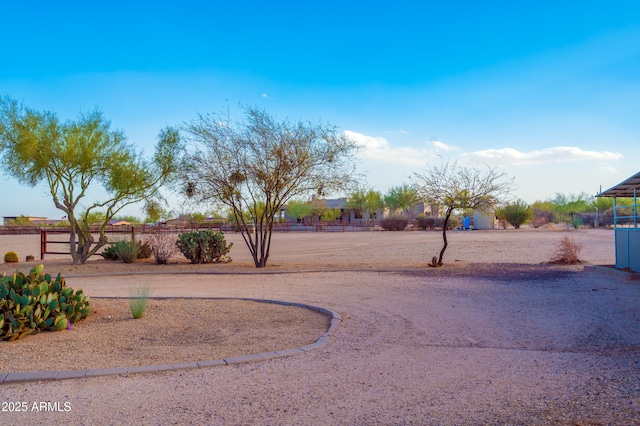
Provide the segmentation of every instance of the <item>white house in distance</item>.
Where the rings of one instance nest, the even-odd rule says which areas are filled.
[[[634,272],[640,272],[640,214],[638,210],[638,192],[640,192],[640,171],[626,180],[611,188],[597,195],[597,197],[613,197],[614,201],[614,223],[616,268],[621,269],[627,269]],[[619,207],[616,203],[617,198],[632,198],[634,203],[630,206]],[[622,212],[623,207],[626,210],[631,209],[631,212]]]

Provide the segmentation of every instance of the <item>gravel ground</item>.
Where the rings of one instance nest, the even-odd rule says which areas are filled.
[[[148,300],[147,310],[142,318],[133,319],[127,299],[94,299],[90,302],[94,312],[91,316],[74,324],[72,330],[55,333],[41,333],[13,342],[0,342],[0,373],[53,370],[57,371],[162,365],[214,360],[300,347],[313,343],[329,328],[330,316],[305,308],[231,299],[194,299]],[[69,356],[69,351],[59,348],[73,348],[73,356]]]
[[[294,356],[249,364],[174,372],[0,386],[0,399],[4,402],[27,402],[28,412],[0,412],[0,424],[222,424],[356,424],[360,425],[449,424],[508,424],[625,425],[640,424],[640,292],[639,283],[582,271],[582,266],[560,267],[541,263],[562,235],[554,232],[474,232],[452,234],[448,267],[435,269],[418,265],[419,257],[438,249],[436,240],[424,249],[415,233],[374,233],[365,235],[317,236],[282,236],[272,258],[277,265],[261,273],[243,267],[240,251],[233,267],[198,271],[199,275],[173,275],[171,267],[161,270],[167,274],[68,277],[69,285],[96,296],[126,296],[129,286],[148,283],[157,296],[244,297],[279,299],[325,307],[341,314],[343,319],[322,348]],[[588,263],[613,263],[612,231],[571,233],[585,245],[584,258]],[[60,412],[32,411],[33,402],[57,401]],[[314,265],[310,254],[316,250],[322,261]],[[290,265],[302,264],[301,271],[291,270]],[[59,348],[73,358],[73,350]]]

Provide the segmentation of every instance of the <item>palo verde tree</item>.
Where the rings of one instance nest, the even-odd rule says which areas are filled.
[[[409,184],[403,183],[402,185],[389,188],[388,192],[384,195],[384,203],[392,215],[399,211],[408,217],[411,207],[418,205],[420,201],[417,190]]]
[[[314,123],[279,121],[264,111],[253,107],[244,107],[244,120],[232,122],[229,117],[216,114],[202,115],[185,126],[185,130],[190,136],[193,148],[186,157],[182,171],[186,195],[200,201],[221,203],[229,208],[254,261],[256,268],[266,267],[269,256],[273,224],[275,218],[290,199],[343,189],[349,186],[354,175],[354,155],[357,150],[357,143],[337,133],[336,127]]]
[[[110,124],[98,111],[79,115],[77,119],[61,122],[53,112],[41,112],[26,108],[6,95],[0,99],[0,152],[5,173],[30,186],[45,183],[48,187],[56,207],[65,213],[70,226],[70,251],[74,264],[82,264],[108,242],[105,229],[111,219],[125,206],[152,198],[160,188],[176,171],[181,147],[178,131],[170,128],[161,131],[154,156],[151,160],[144,159],[127,143],[123,132],[110,129]],[[106,194],[101,201],[86,202],[87,194],[100,185]],[[101,217],[97,242],[92,234],[91,223],[97,217]]]
[[[290,200],[286,207],[287,214],[291,217],[296,219],[300,221],[307,217],[311,216],[313,213],[313,208],[310,203],[306,201],[296,200]]]
[[[519,229],[521,225],[525,224],[532,218],[533,214],[532,208],[523,200],[517,199],[516,201],[510,202],[496,210],[496,216],[498,219],[506,221],[516,229]]]
[[[414,186],[421,198],[426,202],[438,204],[444,208],[443,239],[443,246],[438,257],[434,256],[429,266],[442,266],[442,259],[448,244],[446,234],[449,220],[454,211],[466,209],[488,211],[499,202],[501,198],[507,196],[513,187],[513,180],[507,180],[505,173],[498,173],[495,168],[490,168],[484,173],[476,168],[461,167],[455,162],[450,165],[448,161],[443,163],[438,167],[430,167],[423,174],[414,173]]]
[[[325,200],[314,196],[311,201],[300,201],[292,200],[287,203],[286,210],[288,215],[307,224],[315,224],[322,219],[324,212],[328,210],[328,208]]]

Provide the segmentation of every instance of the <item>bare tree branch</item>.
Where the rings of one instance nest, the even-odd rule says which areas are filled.
[[[354,174],[353,154],[357,151],[357,144],[337,132],[335,127],[321,124],[278,122],[264,111],[251,107],[245,107],[245,115],[242,121],[231,123],[229,117],[213,114],[199,115],[197,119],[185,125],[185,130],[190,136],[193,147],[182,168],[185,187],[190,189],[190,196],[204,202],[219,202],[230,208],[253,258],[256,267],[266,266],[270,251],[273,223],[281,208],[293,197],[331,190],[342,190],[352,185]]]

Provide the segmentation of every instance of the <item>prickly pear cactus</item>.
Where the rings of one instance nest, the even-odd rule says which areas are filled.
[[[218,232],[214,233],[211,229],[201,231],[192,231],[179,234],[176,244],[185,257],[193,263],[224,263],[232,261],[227,255],[234,243],[227,244],[223,232]]]
[[[12,341],[40,331],[53,331],[65,329],[70,322],[76,322],[86,317],[92,313],[89,297],[84,295],[82,288],[75,291],[71,288],[66,286],[65,281],[59,274],[53,280],[50,274],[44,274],[44,265],[37,265],[27,274],[17,271],[11,276],[3,275],[0,280],[0,339]]]

